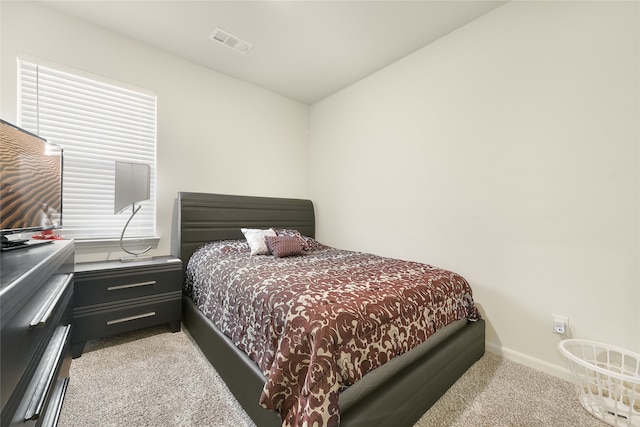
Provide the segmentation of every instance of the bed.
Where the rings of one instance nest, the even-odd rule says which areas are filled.
[[[340,392],[338,397],[340,425],[349,427],[383,425],[412,426],[484,352],[484,321],[478,318],[474,321],[460,320],[438,332],[414,349],[391,360]],[[308,200],[180,192],[178,196],[177,211],[177,240],[175,250],[185,266],[198,249],[213,242],[244,240],[241,228],[298,230],[304,236],[315,238],[315,216],[312,202]],[[278,426],[283,424],[278,413],[263,408],[260,404],[267,378],[256,362],[235,346],[233,342],[197,308],[195,302],[185,293],[183,297],[183,322],[198,345],[220,375],[243,408],[258,426]]]

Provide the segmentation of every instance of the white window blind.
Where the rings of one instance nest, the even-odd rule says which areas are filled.
[[[62,233],[65,237],[86,240],[119,238],[123,228],[131,213],[130,208],[114,216],[114,189],[115,161],[121,161],[148,164],[151,168],[151,199],[140,203],[142,207],[126,229],[125,238],[155,237],[156,124],[156,95],[137,91],[21,60],[19,64],[19,120],[20,126],[41,136],[51,142],[60,145],[64,148]]]

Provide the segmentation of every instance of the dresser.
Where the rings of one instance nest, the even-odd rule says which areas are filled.
[[[183,273],[181,260],[170,255],[146,260],[126,262],[117,261],[103,261],[77,264],[75,270],[75,292],[74,296],[72,353],[74,358],[80,357],[88,340],[114,335],[146,327],[167,323],[173,332],[180,331],[181,319],[182,289]]]
[[[48,244],[0,253],[0,392],[1,406],[0,426],[56,426],[68,381],[71,360],[71,332],[74,279],[73,271],[75,254],[73,241],[54,241]]]

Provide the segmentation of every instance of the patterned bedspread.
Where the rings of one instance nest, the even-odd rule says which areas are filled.
[[[188,264],[185,289],[200,310],[209,318],[263,370],[267,380],[259,403],[266,408],[280,413],[284,426],[335,426],[339,424],[338,394],[341,387],[348,386],[395,356],[408,351],[423,342],[436,331],[451,322],[465,317],[473,321],[479,317],[469,285],[464,278],[452,272],[423,264],[327,247],[309,251],[303,256],[280,258],[264,255],[250,256],[247,242],[239,240],[214,242],[204,246],[194,253]]]

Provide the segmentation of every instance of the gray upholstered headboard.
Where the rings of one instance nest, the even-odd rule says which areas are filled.
[[[306,236],[315,237],[315,217],[313,205],[311,200],[198,193],[180,192],[178,196],[178,225],[179,255],[185,267],[194,251],[204,244],[211,241],[230,239],[244,239],[241,228],[285,228],[296,229]]]

